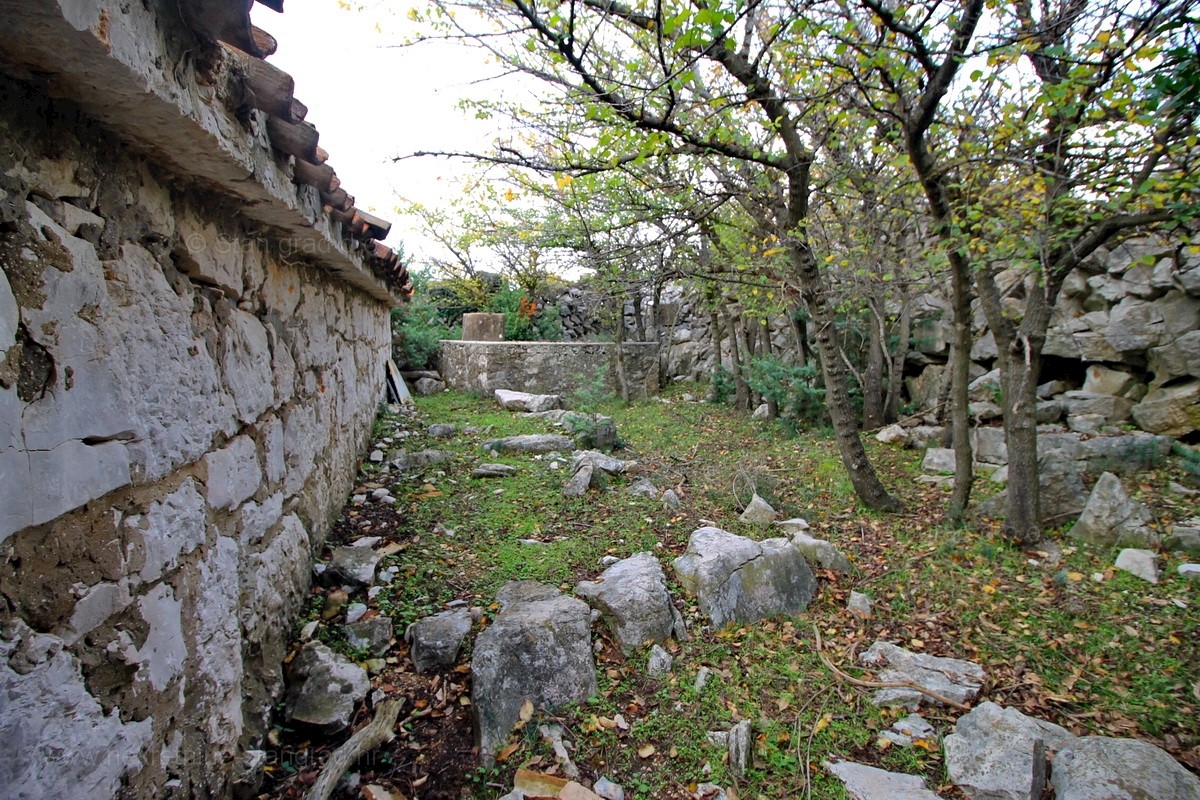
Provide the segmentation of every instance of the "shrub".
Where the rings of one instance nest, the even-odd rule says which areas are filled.
[[[724,365],[718,364],[709,377],[710,385],[707,397],[708,401],[715,404],[724,404],[735,394],[736,386],[732,374]]]
[[[823,388],[816,386],[817,368],[812,365],[801,367],[787,364],[776,357],[754,359],[747,371],[746,379],[749,386],[769,401],[773,401],[777,406],[779,418],[789,429],[794,430],[827,424],[828,420]]]
[[[444,322],[430,292],[428,276],[413,272],[414,294],[409,302],[393,310],[391,316],[393,339],[393,355],[399,366],[411,369],[422,369],[432,366],[435,361],[441,339],[458,338],[458,333]]]

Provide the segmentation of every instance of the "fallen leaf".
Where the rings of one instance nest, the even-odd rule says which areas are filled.
[[[656,747],[652,744],[645,744],[638,749],[638,756],[644,759],[648,758],[656,752]]]
[[[514,743],[507,745],[496,754],[496,762],[505,762],[519,747],[519,743]]]
[[[528,723],[532,718],[534,710],[534,705],[530,699],[526,699],[520,708],[519,713],[519,720]]]
[[[818,733],[822,731],[832,723],[832,714],[826,713],[818,720],[814,726],[814,733]]]

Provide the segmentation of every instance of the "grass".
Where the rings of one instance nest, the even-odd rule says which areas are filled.
[[[857,503],[831,438],[820,432],[790,438],[773,425],[752,421],[726,407],[678,400],[684,390],[702,396],[703,387],[675,387],[666,402],[610,403],[599,410],[616,420],[625,451],[659,488],[675,488],[685,506],[678,512],[624,490],[630,481],[615,477],[607,491],[569,500],[560,491],[568,471],[527,455],[488,457],[478,446],[488,436],[547,431],[543,420],[524,419],[471,395],[448,393],[418,400],[420,420],[492,430],[440,441],[419,434],[393,443],[409,451],[431,448],[451,451],[452,460],[388,485],[399,502],[386,518],[375,504],[347,508],[346,530],[385,536],[402,548],[383,562],[398,569],[398,578],[374,599],[379,611],[394,616],[397,630],[457,599],[494,613],[494,592],[508,580],[533,578],[570,590],[577,581],[598,575],[602,556],[654,551],[668,569],[702,519],[758,539],[772,534],[736,521],[741,505],[757,490],[785,517],[805,516],[817,536],[833,541],[856,564],[854,576],[822,572],[819,593],[804,616],[712,631],[677,584],[670,587],[689,624],[690,640],[672,644],[676,662],[669,680],[646,677],[644,652],[625,659],[598,626],[599,696],[555,713],[576,745],[573,757],[588,778],[606,774],[635,798],[690,798],[701,781],[737,786],[740,797],[844,798],[843,789],[819,765],[828,758],[846,758],[923,776],[946,797],[958,797],[945,781],[940,750],[881,748],[875,738],[899,713],[871,706],[869,692],[837,681],[815,653],[814,625],[820,629],[827,655],[845,671],[871,679],[856,666],[855,655],[880,638],[926,653],[978,660],[989,672],[982,696],[1084,733],[1144,737],[1194,767],[1200,766],[1197,688],[1200,677],[1200,586],[1176,576],[1177,556],[1165,555],[1162,581],[1154,586],[1112,569],[1115,551],[1078,547],[1059,533],[1062,563],[1005,544],[992,523],[954,530],[943,525],[944,491],[915,482],[921,454],[867,442],[877,468],[907,506],[903,515],[876,515]],[[423,774],[421,797],[497,797],[507,790],[517,765],[544,770],[555,762],[533,724],[515,733],[516,751],[493,770],[436,770],[418,758],[395,757],[394,785],[410,797]],[[756,739],[754,764],[743,778],[734,778],[706,734],[751,719]],[[1196,509],[1172,505],[1159,492],[1184,469],[1171,457],[1141,476],[1138,490],[1170,519],[1192,516]],[[413,676],[401,656],[379,680],[436,698],[428,678]],[[844,611],[850,589],[867,592],[875,601],[875,617],[863,623]],[[499,480],[470,478],[470,465],[483,460],[516,465],[517,475]],[[928,707],[921,712],[944,734],[951,731],[957,711]],[[702,664],[716,674],[702,693],[691,685]],[[382,437],[412,423],[384,417],[376,428]],[[365,465],[359,489],[379,484],[379,469]],[[446,712],[440,724],[463,726],[465,716]],[[434,533],[439,524],[455,535]]]

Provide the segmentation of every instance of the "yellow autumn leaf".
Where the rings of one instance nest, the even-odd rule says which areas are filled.
[[[534,706],[530,699],[526,699],[520,708],[519,713],[519,719],[523,722],[529,722],[533,716]]]
[[[775,247],[776,248],[771,248],[763,252],[763,257],[768,257],[780,254],[780,253],[784,252],[783,248]]]
[[[506,201],[511,202],[517,198],[517,195],[511,188],[506,190],[504,197]]]
[[[644,759],[648,758],[656,752],[656,747],[652,744],[645,744],[638,749],[638,756]]]
[[[1077,582],[1083,580],[1085,576],[1079,572],[1068,572],[1067,577],[1070,581]]]
[[[820,717],[814,727],[814,733],[819,733],[829,726],[831,723],[833,718],[831,713],[827,713]]]
[[[561,190],[568,186],[573,182],[573,178],[569,175],[563,175],[558,177],[556,181],[558,189]]]

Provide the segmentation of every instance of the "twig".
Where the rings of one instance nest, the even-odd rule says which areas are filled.
[[[814,624],[813,628],[816,639],[816,650],[821,661],[838,678],[853,685],[865,688],[906,688],[914,690],[932,699],[949,706],[965,711],[970,707],[916,683],[906,681],[900,682],[888,682],[868,681],[856,678],[837,668],[822,650],[822,643],[819,631]]]
[[[306,796],[306,800],[328,800],[348,768],[364,754],[374,749],[392,738],[400,710],[404,703],[403,697],[385,699],[377,709],[374,719],[366,726],[358,731],[332,754],[312,788]]]

